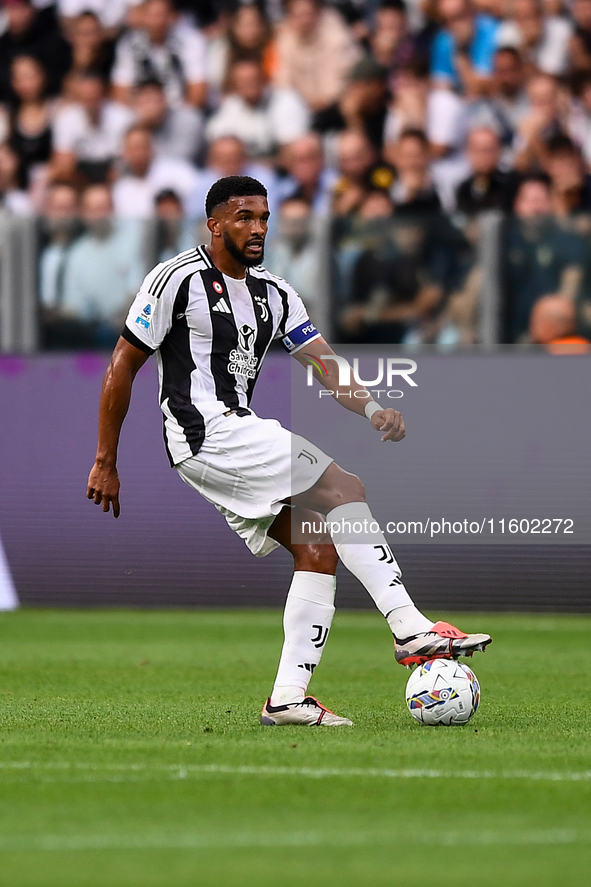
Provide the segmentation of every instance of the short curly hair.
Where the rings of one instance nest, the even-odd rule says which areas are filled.
[[[211,187],[206,197],[205,205],[206,217],[211,217],[213,210],[218,206],[227,203],[231,198],[235,197],[258,196],[267,197],[267,190],[263,184],[255,178],[248,176],[227,176],[216,181]]]

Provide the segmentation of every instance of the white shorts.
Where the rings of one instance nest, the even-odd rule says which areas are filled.
[[[301,436],[293,434],[274,419],[261,419],[253,413],[244,416],[220,416],[208,424],[206,437],[198,454],[187,459],[175,466],[182,479],[216,507],[225,517],[229,525],[246,543],[252,553],[261,557],[266,556],[280,544],[266,535],[276,516],[281,510],[285,499],[310,489],[334,460]]]

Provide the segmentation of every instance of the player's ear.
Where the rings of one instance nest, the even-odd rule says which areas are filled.
[[[207,219],[207,226],[213,237],[220,236],[220,229],[219,222],[215,217],[211,217]]]

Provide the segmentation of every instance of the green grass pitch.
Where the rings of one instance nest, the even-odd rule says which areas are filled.
[[[0,883],[9,887],[236,887],[243,885],[405,885],[446,884],[510,887],[585,884],[591,880],[591,617],[446,615],[466,629],[491,631],[495,643],[472,662],[484,691],[480,711],[465,728],[424,728],[415,723],[405,709],[403,693],[408,672],[395,665],[388,630],[377,613],[337,613],[323,663],[309,688],[331,707],[356,721],[354,729],[261,728],[257,717],[274,675],[281,641],[281,613],[265,611],[25,611],[0,615]]]

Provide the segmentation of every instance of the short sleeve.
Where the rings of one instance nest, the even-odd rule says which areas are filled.
[[[440,31],[436,36],[432,45],[430,71],[432,77],[438,79],[444,79],[455,83],[457,78],[453,62],[453,40],[449,34],[444,31]]]
[[[157,289],[159,277],[163,269],[163,265],[158,265],[145,278],[129,310],[122,335],[131,344],[149,354],[154,353],[160,346],[171,327],[172,323],[173,299],[172,300],[173,288],[167,285],[158,298],[154,293]]]
[[[124,35],[117,45],[114,67],[111,76],[111,81],[115,86],[128,87],[134,84],[135,75],[133,53],[129,38],[130,35]]]
[[[197,29],[187,30],[183,32],[182,58],[183,72],[186,81],[192,83],[197,83],[204,82],[207,77],[207,68],[206,64],[207,54],[207,45],[204,37]]]
[[[76,106],[69,106],[58,111],[54,119],[52,128],[53,144],[56,151],[61,152],[75,152],[76,144],[84,130],[84,122],[81,118],[80,109]]]
[[[303,347],[321,336],[319,332],[309,318],[308,313],[302,300],[293,288],[288,285],[284,284],[287,303],[286,308],[286,318],[278,334],[283,346],[288,353],[293,355]]]
[[[493,72],[494,56],[496,46],[496,34],[498,26],[497,22],[491,17],[486,15],[477,16],[476,25],[476,34],[472,46],[471,53],[471,57],[474,68],[478,73],[487,76]]]

